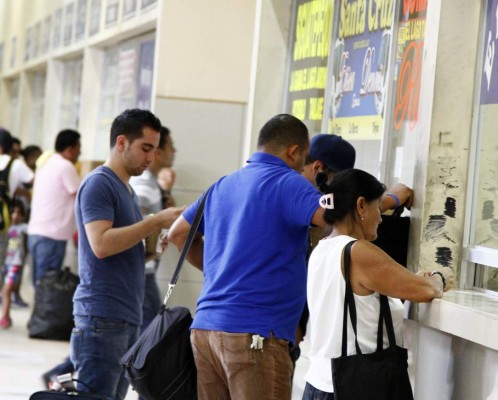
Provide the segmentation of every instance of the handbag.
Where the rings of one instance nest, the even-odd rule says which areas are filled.
[[[66,267],[62,269],[51,269],[46,272],[37,283],[35,294],[35,304],[28,325],[29,338],[56,340],[69,340],[74,325],[73,318],[73,306],[72,299],[79,282],[79,277],[70,272],[70,268]]]
[[[358,344],[357,337],[357,317],[353,292],[350,281],[350,251],[354,241],[346,245],[344,252],[344,272],[346,284],[346,290],[344,304],[344,309],[341,357],[331,359],[332,367],[332,376],[334,388],[334,399],[342,400],[413,400],[413,395],[408,373],[408,354],[406,349],[396,345],[393,323],[387,296],[380,295],[380,312],[377,336],[377,348],[374,353],[363,354]],[[347,356],[347,323],[348,307],[355,338],[356,355]],[[383,327],[385,322],[390,347],[383,349]]]
[[[394,210],[393,215],[381,215],[382,223],[378,226],[377,233],[377,239],[371,242],[379,247],[398,263],[406,267],[407,263],[408,243],[409,237],[410,217],[406,216],[405,217],[401,216],[404,210],[403,205]]]
[[[181,268],[192,243],[202,217],[208,190],[204,195],[200,202],[190,229],[186,242],[179,259],[177,266],[169,284],[163,305],[156,316],[130,349],[120,360],[125,370],[125,376],[135,391],[143,398],[147,400],[182,400],[197,399],[197,377],[194,359],[190,341],[190,327],[193,320],[189,308],[177,306],[167,309],[166,304],[178,279]]]

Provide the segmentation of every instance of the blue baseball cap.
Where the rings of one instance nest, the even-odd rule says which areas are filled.
[[[354,167],[356,156],[356,151],[352,145],[340,136],[333,134],[318,134],[311,139],[309,155],[309,159],[321,161],[328,168],[335,172],[339,172]]]

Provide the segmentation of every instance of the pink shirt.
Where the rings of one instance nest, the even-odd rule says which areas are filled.
[[[37,170],[35,175],[31,208],[31,214],[28,229],[28,234],[44,236],[56,240],[67,240],[71,238],[76,229],[74,214],[74,204],[76,195],[80,182],[80,178],[73,163],[62,157],[59,153],[55,153],[40,167]]]

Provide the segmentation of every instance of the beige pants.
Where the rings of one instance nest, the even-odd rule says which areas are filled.
[[[274,338],[263,339],[263,349],[251,349],[252,334],[211,331],[193,329],[191,333],[191,340],[197,371],[198,400],[291,400],[291,382],[293,369],[291,359],[289,355],[289,345],[287,341]]]

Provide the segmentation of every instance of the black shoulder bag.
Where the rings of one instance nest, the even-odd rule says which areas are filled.
[[[164,303],[159,312],[135,343],[121,359],[121,363],[125,369],[125,375],[135,391],[144,398],[148,400],[192,400],[197,399],[197,382],[196,369],[190,341],[190,327],[193,320],[188,308],[179,306],[170,308],[166,308],[167,301],[178,279],[180,271],[202,218],[206,198],[209,191],[208,189],[201,199],[184,247],[174,273],[171,279]]]
[[[406,267],[407,265],[408,243],[409,239],[410,217],[406,216],[405,217],[401,216],[404,210],[404,206],[400,206],[394,210],[393,215],[382,215],[382,223],[378,226],[377,233],[377,239],[371,242],[376,245],[386,252],[393,259],[400,264]]]
[[[393,323],[387,297],[380,294],[380,312],[377,339],[377,349],[374,353],[366,354],[362,353],[357,340],[357,317],[354,296],[350,281],[350,253],[354,240],[346,245],[344,252],[344,271],[346,286],[344,305],[343,331],[342,338],[342,353],[340,357],[332,359],[332,374],[335,400],[413,400],[413,395],[407,369],[408,365],[407,361],[408,357],[407,350],[396,345]],[[355,338],[356,355],[347,356],[347,323],[348,307]],[[389,347],[383,350],[383,327],[385,321],[389,342]]]

